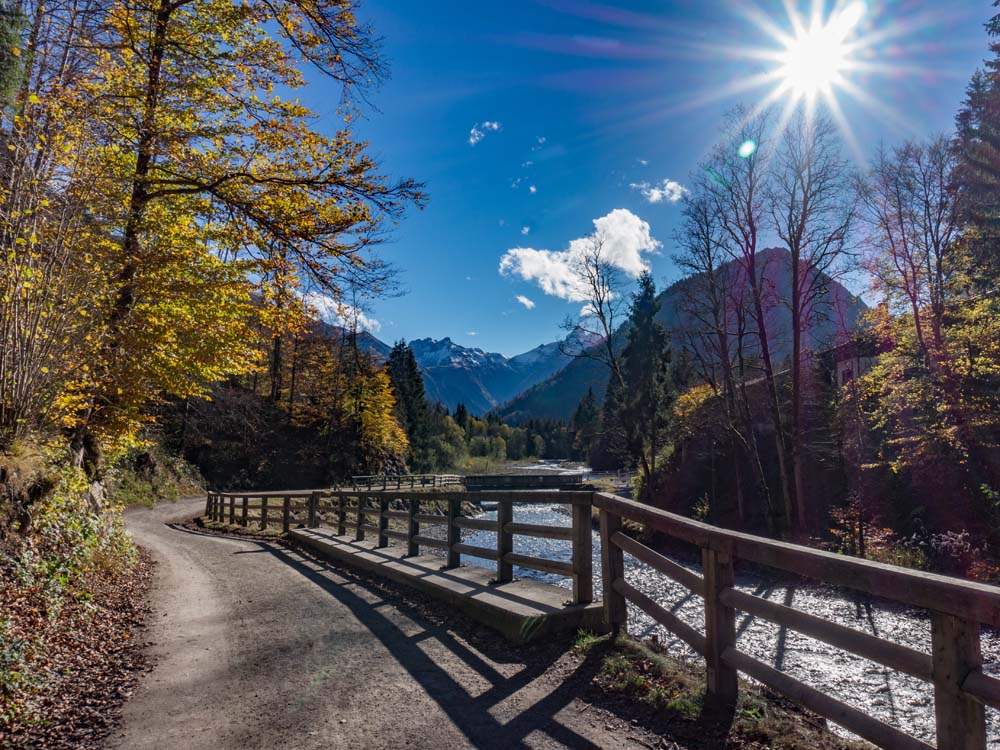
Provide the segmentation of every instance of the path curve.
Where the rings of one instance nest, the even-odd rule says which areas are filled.
[[[642,746],[583,712],[559,663],[524,663],[512,646],[480,648],[332,566],[277,544],[207,535],[173,525],[197,515],[204,506],[203,497],[150,507],[129,509],[125,522],[139,544],[149,550],[157,564],[151,596],[150,653],[154,666],[125,707],[122,726],[108,738],[108,750],[208,749],[213,750],[372,748],[636,748]]]

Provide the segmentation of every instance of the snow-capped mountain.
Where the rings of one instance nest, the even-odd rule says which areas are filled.
[[[426,395],[430,403],[440,402],[452,410],[460,403],[464,403],[471,414],[481,415],[546,379],[568,364],[572,358],[562,353],[568,344],[553,342],[541,345],[525,353],[509,358],[501,354],[460,346],[447,337],[439,340],[429,338],[417,339],[409,342],[424,378]],[[358,344],[361,349],[370,352],[380,363],[389,357],[392,347],[366,331],[358,334]],[[347,336],[345,329],[319,321],[316,326],[325,335]],[[572,335],[565,340],[578,348],[579,336]]]
[[[477,348],[467,348],[454,343],[449,337],[440,340],[420,339],[409,342],[424,375],[427,397],[431,402],[439,401],[451,409],[463,402],[472,414],[482,414],[503,403],[558,371],[568,363],[570,358],[562,352],[561,342],[551,342],[514,357],[508,358],[498,353],[485,352]]]

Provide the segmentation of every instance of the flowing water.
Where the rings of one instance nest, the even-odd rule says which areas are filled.
[[[737,613],[738,649],[925,741],[934,742],[933,694],[931,685],[761,619]],[[930,623],[927,613],[829,586],[737,573],[738,589],[922,651],[930,653]],[[703,611],[700,597],[626,554],[626,580],[703,633]],[[628,630],[639,638],[657,638],[673,656],[693,660],[697,655],[641,611],[630,604]],[[514,520],[524,523],[569,526],[571,521],[565,505],[514,505]],[[514,552],[568,561],[571,547],[567,541],[514,536]],[[982,645],[987,671],[1000,675],[1000,637],[996,631],[983,630]],[[515,566],[513,575],[570,587],[570,579]],[[496,533],[464,530],[463,541],[477,546],[496,547]],[[988,709],[990,747],[1000,748],[1000,715]],[[599,534],[593,533],[594,579],[599,582],[601,558]],[[465,563],[493,568],[496,562],[462,556]],[[480,518],[496,520],[496,510],[484,512]],[[700,574],[699,566],[680,561]]]

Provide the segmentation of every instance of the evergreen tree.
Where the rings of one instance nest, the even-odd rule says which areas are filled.
[[[16,0],[0,0],[0,120],[4,110],[12,104],[16,92],[23,82],[23,62],[24,54],[21,49],[21,34],[24,27],[24,17]]]
[[[624,401],[624,389],[618,378],[609,378],[601,412],[600,432],[589,461],[592,468],[596,470],[616,470],[630,468],[626,434],[622,417]]]
[[[967,89],[964,105],[956,117],[957,132],[955,146],[958,163],[954,175],[959,194],[959,202],[966,224],[975,231],[966,232],[966,239],[970,244],[980,271],[995,279],[1000,271],[1000,261],[997,250],[1000,246],[1000,13],[986,23],[992,57],[986,61],[984,69],[975,72]],[[995,1],[994,6],[1000,5],[1000,1]]]
[[[435,467],[431,445],[431,419],[425,395],[423,380],[412,349],[404,341],[400,341],[394,347],[386,364],[396,398],[396,417],[406,432],[410,444],[409,463],[411,471],[419,473],[432,471]]]
[[[453,418],[456,423],[464,430],[468,431],[469,421],[469,415],[466,407],[464,403],[457,404]]]
[[[633,296],[627,342],[622,359],[622,369],[626,387],[623,393],[621,416],[629,455],[642,471],[643,487],[647,499],[654,494],[653,479],[655,475],[657,456],[665,443],[672,399],[670,380],[670,357],[669,332],[656,318],[660,307],[651,273],[644,272],[639,281],[639,289]]]
[[[572,446],[575,456],[588,461],[596,445],[600,429],[600,409],[592,388],[588,388],[587,393],[578,406],[572,420],[572,428],[574,433]]]

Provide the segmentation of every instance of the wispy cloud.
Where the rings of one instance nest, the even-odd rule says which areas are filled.
[[[690,191],[679,183],[670,179],[665,179],[660,182],[652,184],[648,182],[630,183],[632,189],[639,190],[645,199],[650,203],[655,204],[663,202],[675,203],[679,201]]]
[[[642,256],[657,250],[662,244],[651,236],[649,224],[626,209],[616,209],[594,221],[595,232],[589,236],[571,240],[565,250],[558,251],[521,247],[509,249],[500,259],[499,272],[503,275],[511,275],[536,283],[545,294],[573,302],[585,302],[588,298],[587,290],[576,271],[596,236],[602,241],[603,260],[630,277],[636,278],[649,267]]]
[[[478,331],[473,330],[471,331],[467,331],[466,334],[467,336],[474,337],[478,335]]]
[[[527,309],[530,310],[535,308],[536,304],[534,301],[524,295],[517,295],[516,300]]]
[[[529,191],[532,195],[533,194],[537,193],[537,187],[534,185],[530,185],[529,187]]]
[[[639,160],[638,158],[638,162],[642,167],[648,166],[649,162],[647,159],[641,158]]]
[[[471,128],[468,140],[469,144],[474,146],[486,137],[488,132],[495,132],[500,131],[502,127],[500,122],[496,121],[485,121],[475,125]]]
[[[521,234],[523,235],[527,235],[529,234],[531,230],[529,226],[522,226],[521,230]]]
[[[332,325],[353,330],[355,328],[373,333],[379,332],[382,328],[380,321],[367,315],[363,310],[337,301],[326,295],[315,293],[308,293],[303,296],[303,301],[323,320]]]

